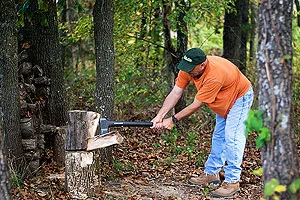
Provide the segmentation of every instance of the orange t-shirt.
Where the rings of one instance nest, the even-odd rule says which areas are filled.
[[[233,105],[236,99],[241,97],[246,94],[250,87],[250,82],[239,70],[234,64],[227,60],[221,57],[215,56],[207,56],[207,65],[205,71],[199,79],[192,78],[188,73],[180,70],[180,71],[176,80],[176,85],[181,88],[186,88],[189,83],[193,82],[196,87],[198,91],[195,98],[200,101],[207,104],[209,108],[219,115],[225,119],[230,109]]]

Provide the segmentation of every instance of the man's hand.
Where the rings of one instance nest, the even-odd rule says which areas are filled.
[[[163,128],[170,130],[173,128],[175,124],[174,123],[172,120],[171,116],[170,118],[163,119],[163,120],[162,124]]]
[[[163,128],[162,121],[163,123],[163,117],[158,115],[153,119],[150,121],[153,122],[153,126],[150,128],[159,128],[157,129],[162,128]]]

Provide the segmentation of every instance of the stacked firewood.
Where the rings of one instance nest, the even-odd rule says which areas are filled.
[[[45,147],[45,134],[50,134],[55,133],[56,127],[52,125],[47,125],[43,124],[41,112],[46,102],[49,95],[49,90],[50,80],[43,72],[42,68],[37,65],[32,65],[28,60],[28,55],[25,49],[19,55],[19,76],[20,98],[20,104],[21,108],[20,112],[21,120],[21,126],[22,142],[25,156],[29,162],[29,169],[32,171],[36,170],[40,165],[40,160],[44,151]]]

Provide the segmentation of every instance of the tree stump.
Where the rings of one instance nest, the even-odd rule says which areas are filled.
[[[73,110],[68,112],[68,132],[66,140],[65,169],[65,187],[66,191],[70,194],[73,199],[82,199],[88,196],[92,196],[96,194],[99,190],[100,186],[100,174],[99,176],[100,168],[99,163],[100,159],[99,151],[86,151],[87,147],[87,142],[89,138],[93,138],[97,129],[98,123],[99,125],[100,114],[94,112],[88,111]]]

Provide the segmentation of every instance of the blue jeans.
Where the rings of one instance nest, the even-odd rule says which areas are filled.
[[[225,175],[225,182],[235,182],[240,180],[240,176],[242,169],[241,167],[243,156],[246,140],[245,130],[246,128],[244,122],[246,120],[253,101],[253,90],[251,86],[247,93],[243,96],[236,100],[229,112],[226,119],[223,118],[216,114],[216,123],[212,138],[212,146],[210,154],[205,164],[205,168],[204,172],[208,174],[215,174],[219,172],[223,166],[224,166]],[[225,167],[225,161],[227,161],[227,165]]]

